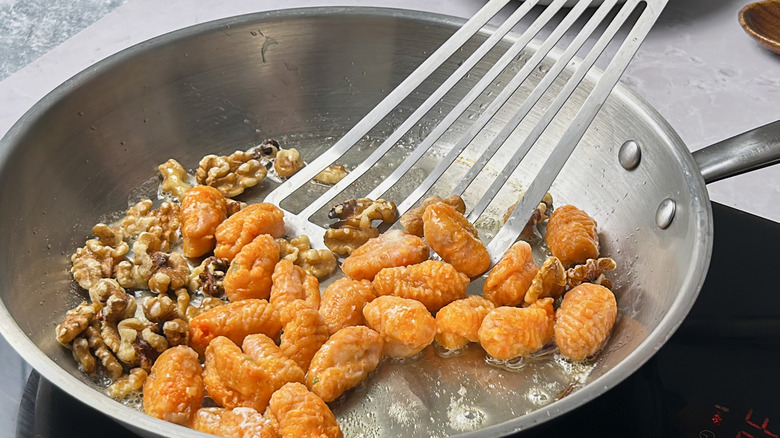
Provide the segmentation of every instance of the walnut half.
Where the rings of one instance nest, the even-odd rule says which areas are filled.
[[[88,340],[83,336],[79,336],[74,339],[71,348],[74,359],[80,364],[84,372],[88,374],[95,374],[97,367],[97,361],[90,351]]]
[[[170,346],[187,345],[189,341],[189,329],[190,327],[188,322],[182,319],[177,318],[165,322],[163,325],[163,332]]]
[[[228,259],[211,256],[203,260],[200,265],[191,271],[188,289],[193,292],[200,290],[205,294],[215,297],[221,297],[224,293],[224,278],[229,267],[230,263]]]
[[[104,321],[115,322],[134,316],[137,306],[134,297],[126,293],[126,292],[115,279],[100,279],[89,291],[90,298],[94,307],[99,310],[98,318]]]
[[[313,178],[316,182],[327,185],[334,185],[336,184],[349,174],[344,165],[334,165],[328,167],[322,171]]]
[[[278,151],[273,165],[274,169],[279,177],[285,178],[293,175],[305,166],[298,150],[294,148],[290,149],[285,149]]]
[[[227,156],[208,155],[201,159],[196,174],[197,183],[214,187],[220,191],[224,197],[231,198],[239,195],[247,189],[256,185],[266,177],[267,170],[264,164],[259,161],[255,153],[251,151],[237,151]]]
[[[335,229],[326,229],[324,236],[324,243],[333,253],[341,255],[349,255],[356,249],[366,243],[369,239],[374,238],[379,236],[379,232],[378,228],[359,229],[357,228],[346,227]]]
[[[540,299],[548,297],[557,298],[563,294],[566,283],[566,272],[561,262],[557,257],[552,256],[547,258],[534,277],[530,286],[525,295],[524,300],[526,304],[531,304]]]
[[[178,203],[163,202],[158,209],[153,209],[153,202],[149,199],[145,199],[140,201],[128,209],[125,216],[120,225],[128,237],[133,238],[138,238],[143,233],[150,233],[159,239],[159,250],[164,251],[169,251],[171,247],[179,238],[180,216],[180,207]]]
[[[145,316],[149,321],[160,324],[177,317],[177,310],[176,305],[172,299],[163,293],[163,295],[146,297],[143,302],[142,307]]]
[[[150,232],[142,232],[133,245],[134,257],[133,262],[123,261],[117,265],[115,276],[119,284],[124,288],[149,289],[156,293],[160,294],[183,287],[187,284],[190,274],[189,266],[183,255],[179,252],[167,253],[159,250],[161,242],[159,238]]]
[[[84,247],[79,248],[71,257],[72,265],[71,272],[74,278],[83,289],[89,289],[96,284],[99,279],[111,277],[115,267],[129,251],[129,245],[122,240],[124,235],[120,229],[102,224],[98,224],[92,229],[97,238],[87,240]]]
[[[151,257],[154,264],[153,272],[148,282],[149,287],[154,293],[162,294],[170,290],[176,290],[186,285],[190,274],[188,263],[182,254],[178,252],[166,253],[157,251],[153,253]]]
[[[155,360],[164,350],[168,348],[168,343],[165,337],[158,334],[153,331],[154,326],[147,324],[136,318],[131,318],[121,321],[118,325],[118,330],[121,342],[117,356],[121,361],[130,366],[139,366],[145,370],[150,370]]]
[[[611,289],[612,285],[610,280],[606,278],[605,273],[616,268],[616,264],[613,259],[606,257],[607,258],[588,259],[584,264],[578,265],[568,269],[566,274],[568,286],[572,288],[580,284],[588,282],[598,284]]]
[[[260,144],[248,150],[255,156],[256,159],[267,161],[276,157],[280,149],[280,144],[274,139],[267,139]]]
[[[552,196],[548,191],[545,195],[532,214],[521,233],[521,238],[528,240],[534,235],[535,226],[540,223],[548,219],[553,209],[553,201]],[[503,222],[507,221],[513,212],[519,202],[519,200],[508,208],[503,217]]]
[[[301,267],[304,271],[320,280],[332,274],[338,267],[337,260],[333,252],[327,249],[317,250],[311,248],[309,237],[303,234],[288,241],[283,238],[275,239],[280,247],[280,259],[286,259]]]
[[[346,201],[335,206],[328,212],[328,218],[340,220],[330,225],[331,228],[354,227],[352,228],[366,229],[371,228],[373,220],[380,220],[385,223],[393,223],[398,217],[398,212],[395,203],[381,199],[375,200],[367,198],[360,198]]]
[[[180,163],[174,159],[170,159],[159,166],[158,169],[163,178],[160,188],[163,192],[169,193],[176,197],[180,202],[183,199],[184,193],[192,187],[192,184],[188,183],[188,181],[191,177]]]
[[[338,267],[336,258],[333,252],[327,249],[323,249],[319,250],[315,249],[309,249],[300,254],[295,264],[301,267],[304,271],[320,280],[332,274]]]
[[[340,255],[347,255],[369,240],[379,235],[379,229],[373,226],[373,221],[379,220],[385,223],[393,223],[398,217],[398,211],[394,203],[380,199],[374,200],[367,198],[360,198],[346,201],[335,206],[328,212],[328,218],[340,220],[330,225],[330,229],[326,230],[324,237],[324,244],[333,252]]]
[[[135,391],[141,390],[145,381],[148,376],[147,372],[141,368],[132,368],[128,374],[113,382],[108,388],[108,392],[111,397],[118,400],[126,397],[130,394]]]
[[[113,380],[117,379],[122,376],[124,369],[117,359],[105,344],[99,329],[99,324],[95,320],[85,331],[89,348],[93,351],[95,355],[100,361],[108,376]]]
[[[88,327],[90,323],[94,318],[97,312],[94,306],[84,301],[75,308],[67,311],[64,321],[56,327],[55,331],[57,341],[62,345],[67,346]]]

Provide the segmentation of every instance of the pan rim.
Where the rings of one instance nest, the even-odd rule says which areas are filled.
[[[713,230],[711,207],[705,184],[692,157],[677,134],[668,125],[659,113],[644,100],[622,84],[618,84],[610,99],[617,97],[637,103],[650,123],[674,145],[673,152],[682,165],[695,200],[693,206],[680,206],[693,209],[692,214],[699,218],[698,234],[688,238],[696,238],[695,247],[699,249],[691,259],[691,267],[683,280],[685,301],[678,298],[656,327],[641,344],[615,367],[588,383],[589,391],[579,390],[562,399],[521,417],[461,435],[465,436],[492,436],[497,433],[506,434],[527,429],[571,410],[594,399],[624,380],[646,362],[671,337],[689,311],[702,287],[711,255]],[[12,147],[23,134],[27,125],[32,123],[86,80],[124,63],[141,54],[149,47],[168,44],[235,25],[271,19],[335,15],[369,15],[375,17],[394,17],[456,27],[466,20],[434,13],[391,8],[363,7],[307,7],[245,14],[199,24],[170,32],[137,44],[107,57],[71,77],[37,102],[14,124],[0,141],[0,171],[10,165],[9,158],[13,151]],[[209,436],[202,433],[157,419],[122,404],[93,389],[61,367],[36,346],[12,318],[4,303],[0,299],[0,332],[19,354],[46,379],[82,402],[134,430],[143,433],[163,433],[168,436]]]

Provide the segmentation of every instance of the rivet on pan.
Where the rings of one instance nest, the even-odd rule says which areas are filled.
[[[662,229],[666,229],[672,222],[675,215],[676,209],[676,202],[670,198],[666,198],[660,203],[656,213],[656,222],[658,226]]]
[[[632,140],[627,140],[620,148],[618,154],[618,159],[621,166],[627,170],[630,170],[636,167],[639,163],[641,159],[641,150],[638,144]]]

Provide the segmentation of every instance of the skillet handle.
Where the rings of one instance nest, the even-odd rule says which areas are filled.
[[[780,162],[780,121],[775,121],[696,151],[692,154],[706,183],[709,183],[775,164]]]

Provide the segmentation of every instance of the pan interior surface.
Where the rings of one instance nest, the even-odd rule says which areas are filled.
[[[154,419],[108,398],[54,339],[54,329],[68,311],[88,296],[71,280],[69,256],[90,237],[93,224],[116,220],[129,206],[146,196],[156,196],[157,166],[172,157],[192,170],[206,154],[226,155],[274,138],[285,148],[296,147],[309,162],[356,123],[452,33],[462,21],[428,14],[372,8],[316,8],[241,16],[178,31],[124,51],[71,79],[34,107],[2,140],[0,170],[0,225],[4,231],[0,253],[0,291],[3,334],[42,375],[86,403],[147,436],[192,436],[192,431]],[[645,103],[620,86],[608,100],[551,189],[555,205],[574,204],[598,220],[602,254],[614,258],[618,267],[611,275],[619,308],[618,323],[603,352],[591,363],[573,365],[548,352],[524,364],[490,365],[477,345],[450,356],[431,346],[409,361],[385,361],[368,380],[332,404],[346,436],[445,436],[461,434],[496,435],[527,428],[578,406],[611,388],[645,362],[673,332],[693,303],[708,266],[711,234],[709,202],[701,178],[687,151],[671,128]],[[513,40],[510,35],[498,50],[493,52],[436,107],[356,186],[343,195],[345,199],[365,194],[420,141]],[[565,108],[478,224],[484,236],[494,231],[499,218],[530,182],[574,108]],[[352,167],[368,155],[467,55],[468,49],[452,58],[380,124],[340,163]],[[417,184],[487,103],[479,100],[398,188],[384,198],[396,201]],[[510,114],[502,111],[433,190],[445,195]],[[642,148],[641,163],[631,171],[619,166],[618,149],[631,139]],[[664,230],[656,226],[655,211],[664,198],[674,198],[678,207],[672,224]],[[257,203],[278,184],[268,179],[238,199]],[[308,186],[284,207],[294,211],[325,189]],[[530,129],[532,120],[521,125],[505,146],[511,150]],[[475,188],[464,195],[468,206],[481,195]],[[528,89],[521,89],[508,106],[516,108]],[[487,36],[479,35],[468,44],[472,49]],[[515,69],[528,59],[530,51],[517,59]],[[497,163],[481,177],[489,181]]]

